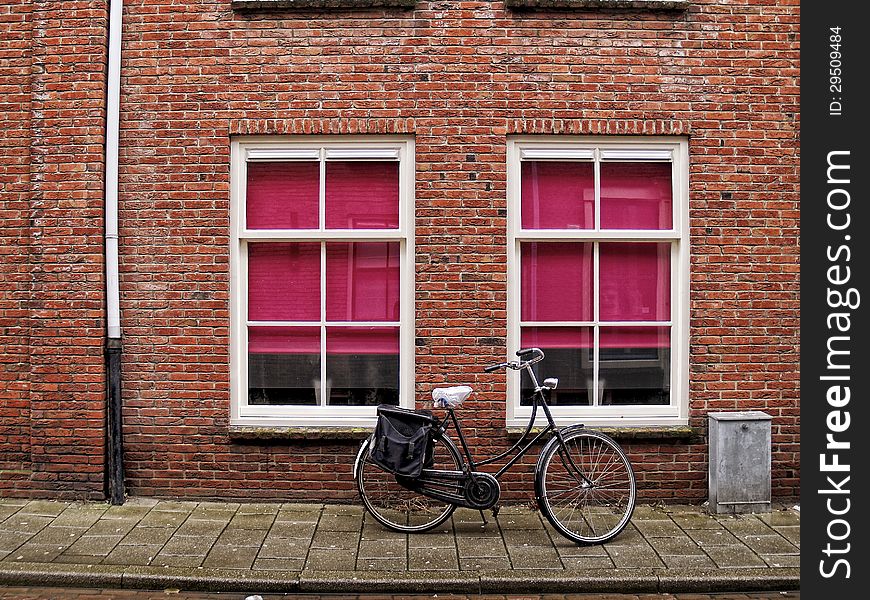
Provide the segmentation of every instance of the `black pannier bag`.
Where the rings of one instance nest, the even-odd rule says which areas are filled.
[[[422,469],[431,467],[434,463],[432,432],[437,428],[438,422],[431,412],[410,410],[388,405],[378,405],[377,410],[377,422],[370,454],[372,461],[385,470],[397,475],[414,478],[420,476]]]

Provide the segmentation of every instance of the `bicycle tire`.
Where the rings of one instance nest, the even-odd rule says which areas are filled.
[[[564,445],[554,436],[541,453],[536,469],[535,488],[539,508],[554,528],[565,537],[581,545],[603,544],[615,538],[629,522],[636,502],[636,479],[628,457],[615,441],[601,432],[579,428],[562,430]],[[588,481],[577,476],[577,468],[584,474]]]
[[[456,508],[453,504],[429,498],[406,488],[398,483],[396,476],[386,471],[371,461],[369,450],[373,438],[370,437],[361,447],[358,454],[354,473],[359,493],[367,512],[379,523],[391,530],[406,533],[417,533],[427,531],[437,527],[449,519]],[[463,463],[457,448],[449,438],[443,436],[434,441],[434,469],[461,471]]]

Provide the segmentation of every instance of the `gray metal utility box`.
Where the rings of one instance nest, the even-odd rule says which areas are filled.
[[[771,511],[771,416],[759,411],[708,413],[709,423],[709,510],[713,513],[736,513],[767,512]]]

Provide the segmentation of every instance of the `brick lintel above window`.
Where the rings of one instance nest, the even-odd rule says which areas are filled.
[[[689,4],[688,0],[505,0],[505,4],[508,8],[517,9],[581,9],[588,8],[611,9],[667,10],[685,10]]]
[[[385,7],[413,8],[417,0],[232,0],[232,8],[239,9],[259,10],[264,9],[363,9]]]

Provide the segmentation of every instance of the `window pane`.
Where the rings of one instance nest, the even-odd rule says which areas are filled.
[[[251,162],[247,164],[246,222],[247,229],[317,229],[319,225],[319,162]]]
[[[521,319],[525,321],[587,321],[592,319],[592,265],[593,247],[591,243],[554,243],[532,242],[521,244]]]
[[[399,225],[399,163],[391,161],[329,161],[326,165],[325,199],[326,225],[327,229],[397,229]]]
[[[524,161],[521,165],[522,229],[589,229],[594,227],[594,165],[590,162]]]
[[[671,229],[673,222],[671,163],[617,163],[603,162],[600,167],[601,186],[601,228],[606,229]]]
[[[380,403],[398,405],[399,395],[399,327],[327,327],[327,383],[328,405],[374,406]]]
[[[667,405],[670,401],[670,327],[601,327],[599,334],[599,392],[602,405],[620,404]]]
[[[400,244],[396,242],[358,242],[354,243],[327,243],[326,248],[326,309],[327,321],[399,321],[399,258]]]
[[[600,297],[599,316],[602,321],[653,321],[670,320],[670,243],[601,243],[599,252],[600,286]]]
[[[249,327],[248,332],[248,402],[252,405],[278,405],[289,404],[315,405],[319,394],[320,382],[320,327]]]
[[[552,405],[589,405],[592,396],[593,364],[592,360],[593,332],[591,327],[574,328],[558,327],[524,327],[521,332],[521,348],[537,347],[544,351],[545,359],[532,367],[539,384],[547,377],[556,377],[560,380],[557,389],[551,392],[547,402]],[[521,405],[532,405],[531,396],[535,388],[524,370],[521,374]]]
[[[248,315],[250,320],[269,321],[320,321],[320,243],[253,243],[248,245]]]

